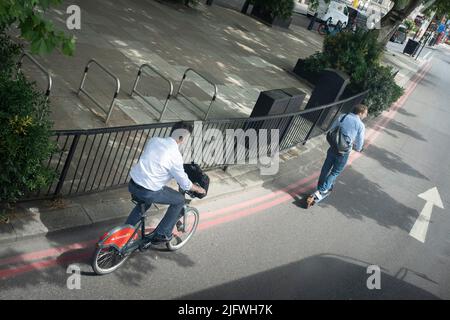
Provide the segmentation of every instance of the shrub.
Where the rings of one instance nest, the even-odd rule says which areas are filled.
[[[370,113],[376,116],[387,109],[396,101],[401,97],[404,91],[401,87],[396,84],[394,80],[392,67],[387,67],[379,65],[374,65],[368,71],[365,80],[363,87],[362,85],[363,90],[369,90],[368,95],[365,99],[365,103],[370,107]]]
[[[408,31],[413,30],[413,29],[415,26],[415,25],[414,21],[407,19],[405,20],[404,20],[403,24],[406,26]]]
[[[252,5],[257,5],[272,13],[273,17],[279,17],[285,19],[289,19],[292,15],[295,5],[294,0],[251,0]]]
[[[378,63],[383,49],[381,45],[377,41],[377,37],[375,33],[359,30],[355,33],[349,32],[340,32],[333,36],[329,36],[325,37],[323,48],[323,52],[327,61],[334,67],[345,71],[350,74],[359,73],[368,66]]]
[[[50,141],[52,122],[48,119],[49,108],[45,95],[36,88],[35,84],[27,81],[22,73],[12,76],[18,71],[10,61],[17,61],[17,54],[16,47],[6,36],[2,34],[0,51],[8,53],[8,57],[2,56],[2,61],[8,61],[0,70],[0,125],[1,129],[0,134],[0,202],[14,202],[26,193],[47,186],[53,181],[55,174],[46,168],[46,163],[51,153],[55,150],[54,145]]]
[[[317,53],[304,60],[305,71],[319,73],[326,68],[331,68],[343,71],[350,76],[350,83],[347,88],[347,92],[355,94],[369,89],[368,97],[363,102],[368,105],[370,113],[376,115],[387,109],[401,96],[403,89],[395,83],[392,69],[388,67],[384,67],[380,65],[380,58],[384,48],[378,43],[376,33],[359,30],[354,33],[348,32],[342,32],[332,36],[327,36],[324,41],[323,52]]]
[[[315,10],[319,7],[319,0],[310,0],[309,5],[310,9]],[[332,0],[324,0],[324,2],[328,4]]]
[[[0,73],[12,76],[12,72],[16,69],[17,59],[21,51],[21,47],[11,42],[10,38],[0,31]]]
[[[312,72],[319,73],[324,70],[323,69],[331,67],[330,63],[326,60],[325,56],[321,53],[316,53],[304,60],[304,69],[308,72]]]

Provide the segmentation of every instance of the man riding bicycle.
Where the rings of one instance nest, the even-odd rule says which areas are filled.
[[[129,184],[129,189],[130,193],[140,200],[145,201],[145,209],[148,210],[152,203],[165,204],[169,205],[167,212],[153,233],[147,237],[149,242],[154,245],[169,242],[172,238],[172,230],[182,214],[181,212],[185,202],[184,196],[180,193],[166,186],[171,179],[175,179],[181,188],[186,191],[191,191],[203,194],[207,193],[204,189],[192,183],[184,170],[183,163],[183,158],[179,149],[188,139],[193,130],[191,125],[182,121],[176,123],[171,130],[170,137],[164,138],[153,137],[147,142],[143,152],[138,162],[132,167],[130,172],[131,180]],[[141,218],[141,211],[138,205],[131,212],[125,224],[133,225],[137,224]]]

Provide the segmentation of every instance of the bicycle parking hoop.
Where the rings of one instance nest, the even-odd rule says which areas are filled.
[[[159,117],[156,120],[161,121],[164,115],[171,97],[172,97],[173,93],[173,85],[172,81],[159,72],[157,69],[148,64],[144,64],[142,65],[141,65],[138,71],[130,96],[133,96],[134,93],[144,100],[150,107],[158,113],[159,113]],[[142,73],[145,69],[149,69],[169,84],[169,92],[165,101],[162,111],[160,111],[141,93],[137,90],[138,83],[141,77]]]
[[[42,66],[34,57],[29,54],[25,52],[23,52],[18,62],[18,72],[20,72],[23,64],[23,60],[26,58],[31,62],[41,71],[46,75],[47,79],[47,88],[45,92],[47,99],[49,98],[51,92],[53,81],[52,82],[52,77],[49,71]]]
[[[82,92],[94,103],[101,109],[106,112],[106,117],[104,121],[106,125],[110,119],[116,99],[120,90],[120,81],[118,77],[108,69],[104,66],[94,59],[90,59],[85,68],[81,83],[78,92],[78,96]],[[96,65],[106,73],[114,80],[116,84],[116,88],[112,99],[109,105],[108,111],[106,111],[100,103],[88,92],[84,88],[85,81],[88,73],[92,64]]]
[[[184,73],[179,87],[175,96],[181,95],[200,111],[205,114],[204,115],[203,120],[207,120],[208,118],[213,104],[216,99],[218,93],[218,89],[216,84],[200,73],[195,70],[191,68],[188,68]],[[184,83],[186,79],[189,72],[193,73],[197,75],[211,85],[214,89],[214,93],[211,99],[207,110],[206,113],[195,103],[181,91]]]

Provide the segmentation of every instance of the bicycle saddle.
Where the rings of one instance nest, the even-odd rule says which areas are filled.
[[[139,198],[134,195],[132,195],[132,199],[131,200],[134,204],[138,205],[146,203],[145,202],[145,201]]]

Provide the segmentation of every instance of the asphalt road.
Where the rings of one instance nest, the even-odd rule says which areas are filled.
[[[107,227],[85,228],[52,235],[44,239],[35,239],[0,248],[0,299],[311,299],[450,299],[450,161],[450,124],[448,78],[450,71],[450,51],[442,46],[435,53],[430,70],[410,95],[401,108],[378,121],[371,133],[368,147],[360,157],[354,157],[351,164],[340,177],[333,193],[326,201],[308,210],[302,208],[301,199],[307,192],[314,178],[291,189],[289,194],[280,190],[315,171],[282,178],[271,184],[198,206],[202,214],[200,229],[188,246],[175,253],[153,250],[132,256],[121,269],[111,275],[95,276],[88,264],[93,242]],[[434,187],[438,189],[444,209],[434,206],[425,241],[422,242],[409,235],[427,201],[417,196]],[[81,268],[81,290],[68,290],[67,285],[67,266],[73,263]],[[369,265],[378,265],[381,271],[381,289],[369,290],[367,286]],[[228,208],[220,213],[216,210]]]

